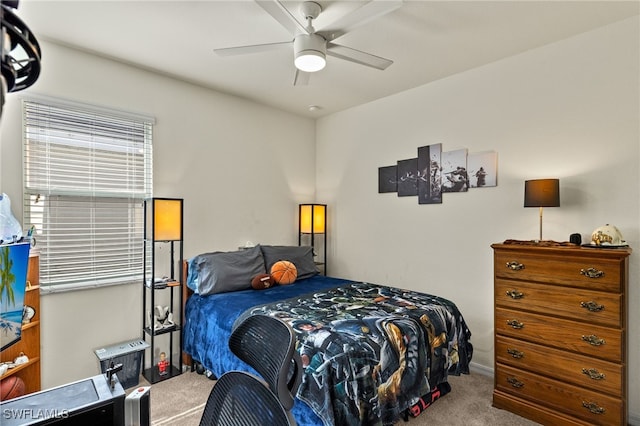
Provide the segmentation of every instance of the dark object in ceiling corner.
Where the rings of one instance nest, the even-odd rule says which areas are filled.
[[[19,0],[0,0],[0,60],[1,65],[0,112],[1,116],[6,93],[22,90],[34,84],[40,75],[41,65],[41,49],[35,36],[23,21],[18,18],[14,11],[18,8]]]

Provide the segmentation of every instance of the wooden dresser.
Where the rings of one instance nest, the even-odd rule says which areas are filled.
[[[493,399],[494,407],[505,409],[546,425],[627,425],[627,311],[628,259],[632,249],[602,249],[560,246],[546,246],[515,244],[494,244],[495,350],[495,373]]]

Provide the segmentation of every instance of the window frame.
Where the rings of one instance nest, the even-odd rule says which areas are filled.
[[[28,229],[34,224],[35,249],[40,252],[41,293],[48,293],[141,282],[144,270],[143,247],[144,220],[143,201],[152,196],[153,178],[153,134],[155,119],[151,116],[52,98],[39,96],[22,98],[23,178],[23,222]],[[34,121],[39,115],[49,120],[44,122]],[[40,212],[35,209],[41,203]]]

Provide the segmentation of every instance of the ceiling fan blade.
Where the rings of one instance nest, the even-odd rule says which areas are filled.
[[[336,39],[356,28],[367,23],[372,20],[389,13],[399,8],[403,5],[403,0],[371,0],[359,8],[316,32],[322,35],[328,42]]]
[[[304,34],[309,34],[309,33],[305,25],[301,24],[282,4],[279,0],[270,0],[266,1],[260,0],[255,0],[257,4],[261,7],[293,35]]]
[[[387,59],[367,53],[354,49],[328,42],[326,54],[335,57],[381,70],[384,70],[392,64],[394,64],[392,60]]]
[[[293,85],[296,86],[304,86],[308,85],[311,73],[304,72],[296,68],[296,72],[295,72]]]
[[[290,48],[292,41],[285,42],[281,42],[262,44],[223,48],[214,49],[215,53],[221,56],[228,56],[248,54],[258,53],[275,50],[283,48]]]

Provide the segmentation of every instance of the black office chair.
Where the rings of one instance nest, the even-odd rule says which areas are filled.
[[[294,332],[288,324],[277,318],[264,315],[253,315],[238,324],[233,331],[229,341],[229,347],[233,353],[252,367],[263,377],[273,392],[277,396],[285,410],[290,410],[293,406],[296,393],[302,377],[302,362],[299,354],[295,349],[295,337]]]
[[[209,396],[199,426],[292,426],[288,416],[275,394],[269,389],[267,385],[256,377],[248,373],[239,371],[231,371],[222,375],[212,388]]]

